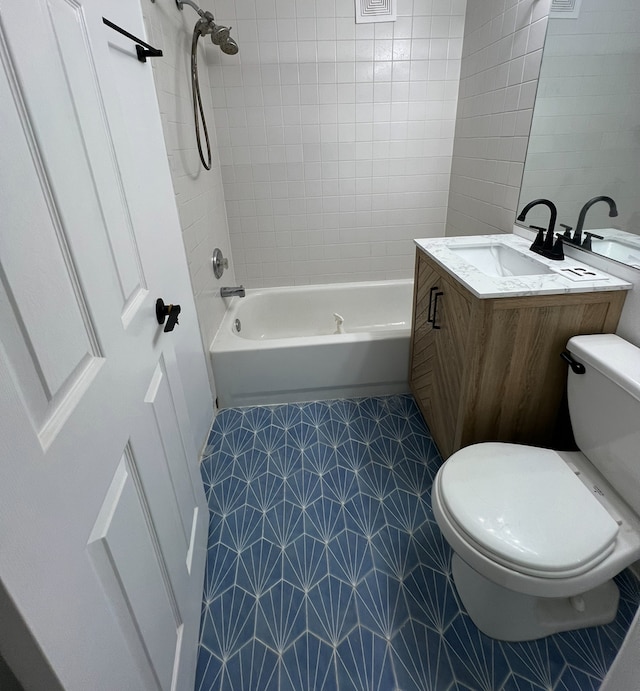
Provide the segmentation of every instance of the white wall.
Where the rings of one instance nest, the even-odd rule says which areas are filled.
[[[200,41],[199,56],[201,90],[212,146],[213,162],[211,171],[206,171],[200,162],[195,141],[191,96],[190,63],[191,34],[198,16],[188,5],[180,12],[174,0],[158,0],[153,4],[145,1],[142,6],[150,44],[161,48],[164,53],[162,58],[151,59],[170,167],[203,343],[206,354],[227,307],[219,294],[220,285],[235,285],[233,261],[221,281],[215,280],[210,259],[214,248],[219,246],[227,258],[231,256],[228,227],[207,66],[212,54],[220,51],[208,41]],[[204,9],[211,9],[209,0],[202,0],[199,4]],[[191,318],[183,314],[182,319]],[[209,357],[206,362],[210,370]]]
[[[213,97],[232,244],[238,279],[251,287],[407,277],[413,272],[413,238],[444,235],[465,4],[465,0],[398,0],[399,17],[395,23],[355,25],[353,0],[213,0],[217,21],[232,26],[241,50],[237,56],[217,55],[212,72]]]
[[[465,20],[464,42],[446,234],[451,236],[511,232],[517,207],[547,23],[550,0],[483,0],[469,3]]]
[[[528,201],[541,197],[552,199],[557,206],[561,221],[575,227],[579,212],[585,202],[595,196],[605,194],[615,198],[621,215],[609,220],[607,204],[596,204],[587,216],[586,228],[614,227],[640,233],[640,140],[638,133],[640,122],[640,5],[626,0],[583,0],[578,18],[550,19],[524,176],[521,207]],[[539,217],[533,209],[526,222],[545,226],[549,213]]]

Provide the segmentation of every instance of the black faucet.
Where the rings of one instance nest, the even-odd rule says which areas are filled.
[[[538,199],[528,203],[517,218],[518,221],[523,222],[528,212],[535,206],[540,205],[544,205],[548,207],[550,211],[550,221],[545,235],[545,229],[535,226],[531,226],[538,230],[536,238],[530,248],[530,250],[548,258],[558,260],[564,259],[562,240],[559,236],[556,240],[554,245],[554,234],[555,224],[557,217],[557,209],[554,203],[546,199]]]
[[[599,202],[606,202],[609,206],[609,217],[615,217],[619,215],[615,201],[611,197],[605,196],[596,196],[588,201],[581,209],[573,237],[571,242],[580,246],[582,239],[582,232],[586,215],[590,208],[595,204]]]

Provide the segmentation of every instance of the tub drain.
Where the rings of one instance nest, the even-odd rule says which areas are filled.
[[[236,318],[234,322],[234,326],[236,330],[238,333],[240,332],[242,327],[241,322],[240,320]]]

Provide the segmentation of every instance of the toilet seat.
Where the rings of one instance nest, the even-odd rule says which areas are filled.
[[[614,550],[619,525],[556,452],[551,450],[506,443],[483,443],[464,448],[452,455],[439,471],[436,481],[442,509],[446,512],[448,519],[474,548],[492,560],[520,573],[546,578],[565,578],[585,573],[601,562]]]

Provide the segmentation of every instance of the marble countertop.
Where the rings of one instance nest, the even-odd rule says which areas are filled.
[[[414,243],[446,271],[460,282],[471,292],[479,298],[489,298],[621,290],[631,290],[632,284],[594,267],[578,259],[568,258],[561,261],[550,260],[529,251],[531,241],[516,235],[498,234],[494,235],[416,239]],[[532,275],[505,276],[488,275],[455,252],[455,248],[471,248],[488,244],[494,246],[504,245],[517,251],[529,258],[546,265],[552,272]]]

